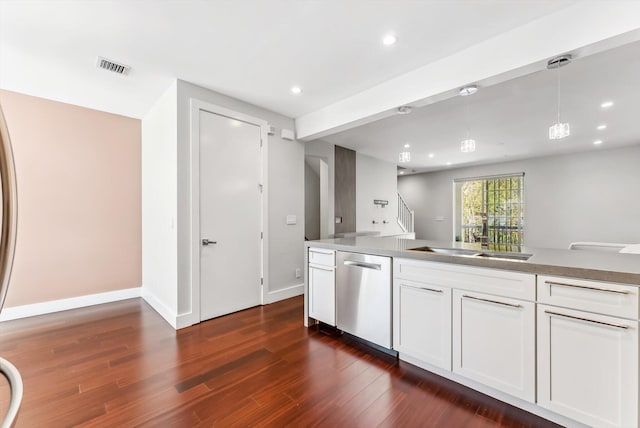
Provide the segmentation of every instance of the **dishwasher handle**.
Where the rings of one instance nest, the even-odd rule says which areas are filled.
[[[379,264],[369,263],[358,261],[346,260],[343,262],[345,266],[352,266],[359,267],[367,269],[380,270],[382,270],[382,266]]]

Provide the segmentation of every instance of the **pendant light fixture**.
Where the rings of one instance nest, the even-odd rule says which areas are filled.
[[[572,55],[563,55],[554,58],[548,61],[547,66],[548,69],[557,69],[557,119],[556,123],[549,127],[549,139],[554,140],[561,139],[570,136],[570,126],[568,122],[561,122],[560,113],[560,68],[571,63]]]
[[[460,144],[460,148],[461,152],[466,153],[475,152],[476,148],[476,141],[470,137],[469,128],[469,111],[468,100],[466,103],[466,113],[465,113],[467,125],[466,135],[466,139],[462,140]],[[478,87],[475,85],[471,85],[463,87],[459,91],[459,95],[465,97],[475,94],[478,90]]]

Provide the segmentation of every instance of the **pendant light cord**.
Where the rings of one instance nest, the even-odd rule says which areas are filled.
[[[557,70],[557,123],[560,123],[560,87],[560,70],[561,66],[559,62],[557,65],[558,72]]]

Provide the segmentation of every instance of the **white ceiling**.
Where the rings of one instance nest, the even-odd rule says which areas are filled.
[[[548,127],[557,121],[557,70],[544,70],[488,87],[481,87],[477,93],[469,97],[453,96],[446,100],[415,109],[408,115],[396,115],[323,138],[323,140],[390,162],[397,163],[399,151],[411,151],[411,162],[399,164],[411,171],[423,172],[467,165],[535,157],[580,151],[598,150],[640,143],[640,98],[638,90],[640,71],[640,42],[634,42],[611,50],[576,59],[570,64],[560,69],[562,120],[570,123],[571,135],[565,139],[552,141],[548,139]],[[460,142],[467,137],[467,128],[470,136],[478,142],[475,153],[460,153]],[[616,103],[608,110],[599,106],[608,99]],[[605,123],[608,129],[600,131],[595,127]],[[594,140],[603,140],[601,145],[593,145]],[[402,147],[407,143],[412,146],[408,149]]]
[[[292,117],[297,117],[326,106],[397,76],[576,3],[576,0],[465,1],[367,0],[152,0],[93,1],[89,0],[0,0],[0,88],[7,89],[130,116],[141,118],[176,77]],[[113,75],[94,67],[96,56],[102,56],[133,66],[129,77]],[[382,46],[381,37],[391,31],[397,33],[398,43],[391,47]],[[289,90],[292,85],[302,86],[304,93],[295,97]]]

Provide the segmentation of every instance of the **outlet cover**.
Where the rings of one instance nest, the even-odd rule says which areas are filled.
[[[296,268],[295,272],[295,276],[296,278],[300,278],[302,274],[301,275],[301,270],[300,268]]]

